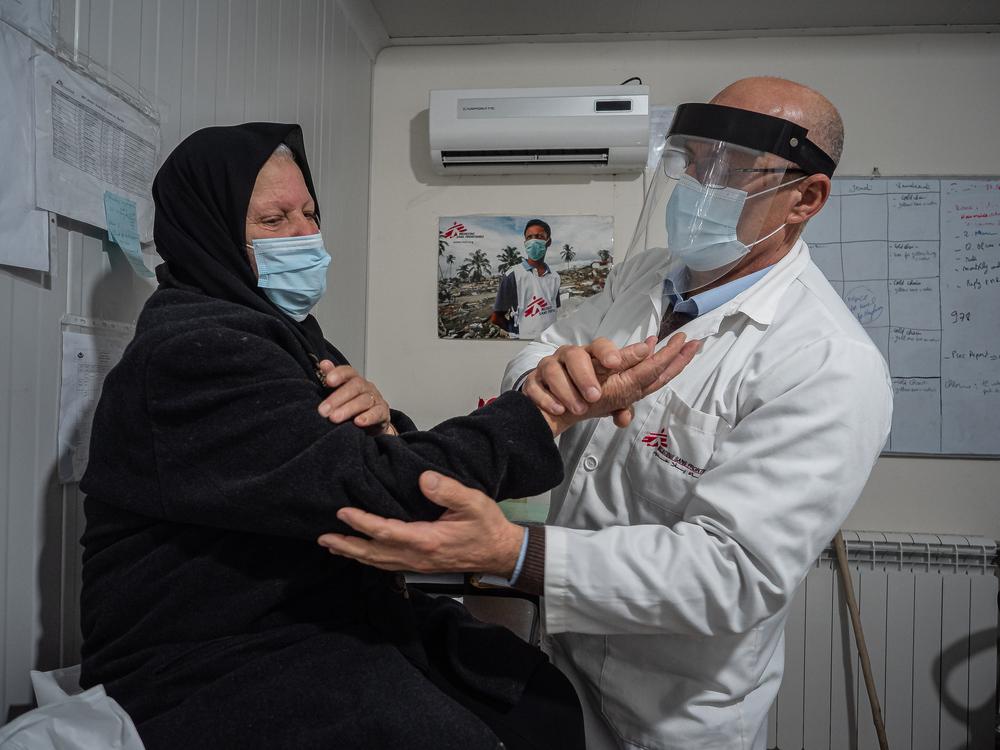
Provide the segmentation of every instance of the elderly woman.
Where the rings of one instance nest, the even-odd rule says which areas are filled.
[[[408,591],[401,577],[327,554],[315,541],[326,530],[351,531],[334,516],[345,505],[404,520],[435,519],[444,510],[421,494],[417,478],[428,469],[459,480],[496,498],[537,494],[560,482],[563,470],[552,436],[581,418],[620,411],[663,377],[670,357],[635,351],[631,369],[609,375],[604,397],[584,415],[544,416],[527,397],[511,393],[474,413],[421,433],[402,412],[390,411],[376,388],[355,373],[308,313],[323,292],[329,258],[319,231],[319,210],[298,126],[259,123],[201,130],[182,142],[165,161],[154,184],[156,246],[165,263],[156,270],[160,284],[139,316],[134,339],[105,383],[93,426],[92,457],[81,486],[86,495],[82,603],[83,685],[101,684],[131,714],[147,748],[497,748],[583,747],[577,696],[543,654],[502,629],[474,621],[458,603]],[[684,353],[669,366],[680,370]]]

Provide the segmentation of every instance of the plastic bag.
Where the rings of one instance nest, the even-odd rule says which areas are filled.
[[[118,703],[106,694],[101,684],[82,692],[79,686],[80,667],[78,665],[49,672],[31,671],[31,677],[38,707],[0,728],[0,750],[94,750],[106,748],[110,750],[145,750],[130,716]]]

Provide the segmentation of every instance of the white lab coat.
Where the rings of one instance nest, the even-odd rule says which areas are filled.
[[[631,426],[618,430],[609,418],[581,423],[560,437],[567,478],[553,493],[546,538],[544,609],[545,643],[555,661],[575,681],[585,706],[589,748],[763,750],[766,738],[766,714],[778,690],[783,668],[783,627],[794,591],[852,508],[887,437],[891,420],[891,381],[883,357],[813,262],[801,240],[769,273],[737,297],[679,329],[704,344],[690,365],[666,387],[637,403]],[[571,318],[557,323],[511,361],[503,379],[506,390],[560,344],[584,344],[601,335],[623,346],[657,333],[666,254],[654,250],[636,256],[611,272],[604,291],[586,302]]]

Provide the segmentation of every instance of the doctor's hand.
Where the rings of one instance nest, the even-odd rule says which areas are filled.
[[[342,508],[337,513],[338,519],[370,539],[331,533],[322,535],[317,542],[331,552],[383,570],[425,572],[485,572],[509,578],[513,573],[523,540],[524,528],[508,521],[495,501],[483,493],[433,471],[424,471],[419,478],[420,489],[428,499],[446,508],[443,515],[434,522],[406,522],[396,519],[387,519],[353,507]]]
[[[600,338],[586,346],[562,346],[553,355],[543,358],[526,379],[521,391],[538,406],[556,435],[582,419],[611,415],[618,427],[626,427],[632,420],[632,403],[661,388],[690,362],[700,345],[697,341],[687,342],[683,333],[673,335],[662,349],[651,355],[656,345],[655,336],[620,349],[608,339]]]
[[[324,378],[324,384],[335,390],[320,403],[318,410],[323,417],[336,424],[352,420],[355,425],[374,435],[387,434],[396,434],[390,422],[390,412],[388,404],[374,384],[364,378],[350,365],[335,366],[330,360],[324,360],[319,363],[319,369]]]

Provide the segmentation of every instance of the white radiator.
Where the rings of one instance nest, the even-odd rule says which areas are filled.
[[[997,625],[998,605],[997,542],[980,537],[844,531],[849,562],[891,750],[994,750],[997,682]],[[780,750],[879,750],[855,644],[831,547],[824,552],[797,593],[787,622],[784,681],[769,715],[768,747]]]

